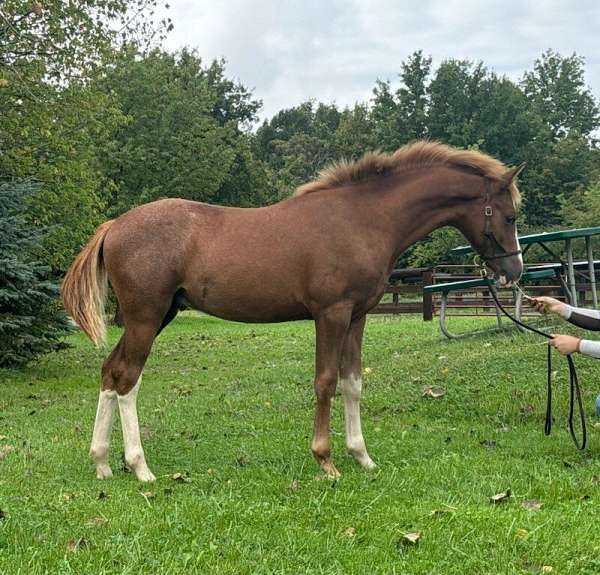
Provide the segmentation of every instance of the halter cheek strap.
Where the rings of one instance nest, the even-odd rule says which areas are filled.
[[[492,260],[514,256],[522,253],[520,249],[508,253],[496,238],[492,229],[492,223],[493,209],[491,205],[491,183],[489,178],[485,177],[484,216],[484,227],[483,234],[488,240],[491,246],[492,255],[481,255],[482,259],[487,262]]]

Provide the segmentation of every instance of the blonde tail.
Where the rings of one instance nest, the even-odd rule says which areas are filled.
[[[104,342],[106,330],[104,315],[104,305],[108,284],[108,280],[101,252],[104,239],[114,220],[109,220],[98,227],[94,235],[78,255],[67,272],[63,281],[61,291],[61,299],[66,310],[91,340],[97,345]]]

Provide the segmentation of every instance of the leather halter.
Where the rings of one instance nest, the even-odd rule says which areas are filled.
[[[482,259],[487,262],[493,260],[514,256],[522,253],[521,249],[509,252],[504,248],[496,238],[492,230],[491,221],[493,214],[493,209],[490,202],[491,190],[491,183],[489,177],[484,177],[485,183],[484,212],[484,229],[483,234],[488,240],[492,248],[492,256],[481,255]]]

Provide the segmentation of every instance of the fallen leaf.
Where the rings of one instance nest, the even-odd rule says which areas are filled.
[[[446,390],[444,388],[440,387],[426,386],[423,390],[422,397],[438,398],[443,396],[446,394]]]
[[[506,491],[498,493],[490,497],[490,501],[495,504],[498,504],[503,502],[510,498],[511,494],[511,490],[507,489]]]
[[[344,530],[344,534],[348,537],[354,537],[355,535],[355,528],[351,527],[349,527]]]
[[[191,479],[187,476],[181,473],[176,473],[171,476],[171,479],[178,482],[187,483],[191,482]]]
[[[155,497],[155,493],[151,491],[147,491],[145,492],[141,492],[141,494],[146,500],[151,499],[152,499]]]
[[[14,446],[9,445],[5,445],[1,447],[0,448],[0,460],[2,460],[8,455],[15,450]]]
[[[363,373],[365,374],[369,374],[372,373],[372,368],[370,367],[366,367],[363,369]]]
[[[298,479],[293,479],[290,484],[289,487],[291,490],[296,491],[299,489],[300,485],[300,483]]]
[[[421,537],[421,536],[420,532],[408,532],[410,533],[405,533],[402,537],[401,542],[405,544],[408,544],[413,545],[417,543]]]
[[[494,448],[497,446],[497,442],[494,440],[482,440],[478,443],[483,446],[489,448]]]
[[[539,511],[543,505],[541,501],[533,499],[529,499],[531,500],[524,500],[522,503],[522,507],[529,510],[535,511]]]
[[[515,532],[515,535],[520,538],[524,538],[530,533],[525,529],[521,528],[517,528]]]
[[[553,567],[548,565],[543,565],[541,571],[543,573],[552,573],[553,571]]]
[[[89,547],[89,542],[83,538],[79,538],[77,539],[73,539],[68,542],[66,546],[67,551],[72,552],[76,552],[85,548]]]

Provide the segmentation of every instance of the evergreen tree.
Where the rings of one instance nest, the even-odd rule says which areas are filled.
[[[37,185],[25,181],[0,183],[0,367],[20,367],[40,355],[64,346],[61,340],[70,330],[69,323],[58,302],[58,285],[50,278],[50,268],[35,261],[31,256],[32,250],[41,238],[43,230],[33,228],[23,215],[29,196],[36,191]]]

